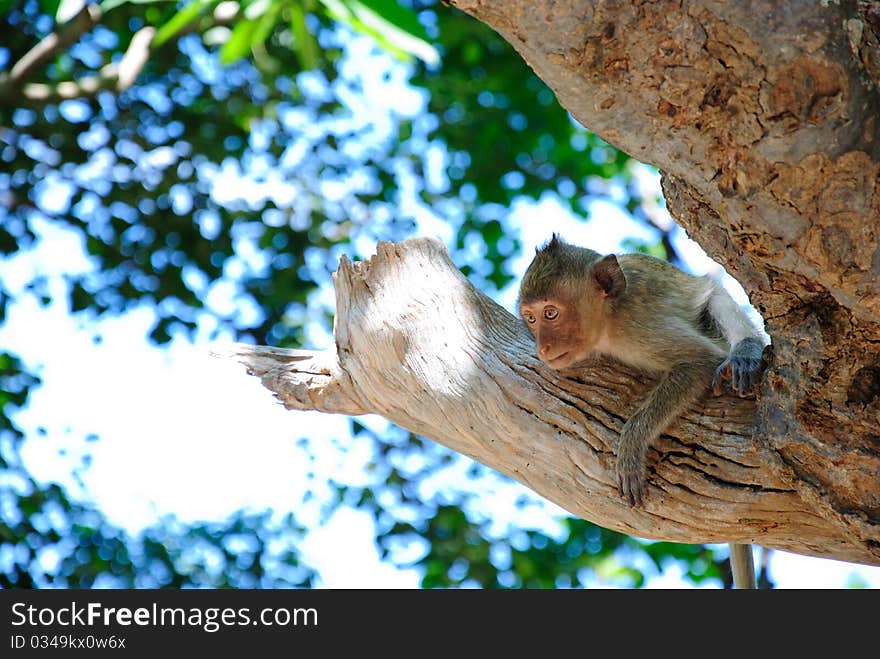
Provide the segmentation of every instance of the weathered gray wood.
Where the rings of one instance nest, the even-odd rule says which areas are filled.
[[[344,257],[336,274],[336,350],[315,352],[238,345],[226,355],[244,363],[288,408],[352,414],[375,413],[511,476],[572,513],[606,527],[638,536],[684,542],[727,542],[752,543],[818,556],[880,564],[870,538],[800,493],[792,482],[797,478],[767,441],[752,438],[756,402],[732,397],[708,398],[673,425],[650,454],[648,495],[643,509],[632,509],[617,495],[613,453],[622,424],[653,384],[641,374],[607,362],[556,373],[535,359],[531,338],[521,322],[473,287],[455,267],[442,244],[430,239],[413,239],[400,244],[380,243],[370,261],[353,263]]]

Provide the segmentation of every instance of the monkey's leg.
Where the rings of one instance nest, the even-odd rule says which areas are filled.
[[[752,547],[751,545],[747,544],[730,543],[730,561],[733,577],[734,589],[756,589],[756,579]]]
[[[631,505],[639,505],[643,499],[646,483],[645,465],[647,449],[674,419],[704,393],[710,384],[718,358],[711,352],[702,352],[685,363],[678,364],[665,374],[646,400],[624,425],[618,442],[617,475],[619,491]]]

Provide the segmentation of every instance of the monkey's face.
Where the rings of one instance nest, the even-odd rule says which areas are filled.
[[[587,305],[563,298],[548,298],[525,301],[520,305],[520,314],[535,339],[537,357],[553,369],[562,369],[582,361],[599,346],[601,322],[593,322],[594,319],[583,317],[583,308]]]

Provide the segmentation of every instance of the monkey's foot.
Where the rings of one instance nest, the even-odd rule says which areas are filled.
[[[747,338],[740,341],[733,349],[727,359],[716,369],[712,384],[713,395],[721,395],[723,383],[729,381],[732,390],[742,397],[753,395],[757,384],[764,369],[764,364],[762,358],[763,346],[756,338]]]
[[[619,492],[627,501],[632,506],[640,506],[644,498],[646,486],[646,479],[643,461],[636,461],[628,460],[626,455],[619,457],[617,464],[617,479]]]

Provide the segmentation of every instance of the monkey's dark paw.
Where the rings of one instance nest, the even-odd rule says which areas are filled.
[[[728,381],[732,390],[740,396],[744,397],[754,394],[756,385],[761,373],[761,363],[759,359],[756,363],[751,360],[745,360],[737,358],[732,359],[728,358],[716,369],[712,384],[713,394],[717,396],[723,394],[723,384]]]
[[[644,498],[646,486],[646,480],[644,470],[644,466],[640,463],[627,465],[625,456],[623,460],[618,459],[617,468],[617,479],[619,492],[627,501],[632,506],[640,506]]]
[[[713,393],[717,396],[722,393],[723,382],[729,382],[732,390],[741,397],[753,395],[764,368],[762,357],[763,346],[755,339],[748,338],[741,341],[736,345],[727,359],[716,369],[712,384]]]

